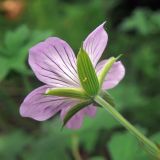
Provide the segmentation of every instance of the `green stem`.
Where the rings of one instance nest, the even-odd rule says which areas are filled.
[[[142,143],[147,151],[154,157],[158,160],[160,160],[160,151],[158,147],[151,141],[140,132],[129,122],[113,107],[102,98],[99,96],[97,96],[94,98],[95,102],[96,102],[104,108],[117,120],[133,135]]]
[[[82,159],[79,152],[79,141],[77,135],[73,135],[72,140],[72,152],[75,160],[82,160]]]

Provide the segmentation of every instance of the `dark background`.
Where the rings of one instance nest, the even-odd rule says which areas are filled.
[[[0,3],[0,160],[70,160],[75,159],[76,150],[78,150],[82,159],[87,160],[150,160],[151,158],[146,155],[137,140],[133,137],[105,111],[100,108],[95,118],[85,118],[83,126],[80,130],[76,131],[65,129],[61,130],[61,123],[58,117],[52,119],[45,122],[37,122],[30,119],[20,117],[19,112],[19,107],[25,96],[34,89],[42,84],[36,79],[28,65],[27,61],[28,57],[28,49],[35,44],[49,36],[57,36],[67,41],[77,53],[82,42],[89,33],[106,19],[106,29],[109,35],[109,41],[105,52],[103,58],[125,54],[121,59],[125,66],[126,70],[126,75],[122,82],[115,88],[109,91],[115,99],[117,108],[123,115],[156,143],[160,143],[160,68],[160,10],[158,0],[75,0],[1,0]]]

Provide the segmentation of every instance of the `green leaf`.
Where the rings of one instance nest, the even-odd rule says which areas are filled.
[[[22,47],[22,45],[24,45],[26,40],[29,38],[29,33],[30,35],[28,27],[25,25],[23,25],[19,27],[14,31],[8,31],[5,36],[4,42],[6,47],[10,52],[9,54],[13,55],[14,53],[17,54],[18,53],[15,53],[20,47]]]
[[[144,160],[149,160],[145,154],[143,150],[140,146],[140,145],[137,141],[135,137],[133,137],[129,132],[126,132],[122,133],[118,133],[113,136],[109,143],[109,146],[110,152],[113,158],[113,160]]]
[[[94,96],[98,93],[99,89],[99,84],[97,76],[95,70],[89,57],[87,53],[81,48],[78,54],[77,60],[78,74],[81,84],[84,89],[90,96]]]
[[[82,102],[74,106],[68,111],[63,120],[63,128],[67,123],[76,113],[90,104],[91,104],[91,101],[84,101],[86,102]]]
[[[55,88],[51,89],[48,89],[45,94],[46,95],[52,95],[57,96],[68,97],[82,99],[87,99],[89,98],[84,91],[80,88]]]

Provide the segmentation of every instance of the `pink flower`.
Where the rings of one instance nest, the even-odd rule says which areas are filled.
[[[48,96],[44,95],[47,89],[54,88],[82,88],[78,77],[77,70],[76,58],[74,53],[70,46],[66,42],[59,38],[55,37],[51,37],[46,40],[36,45],[29,50],[29,63],[33,71],[38,79],[46,85],[40,87],[31,92],[25,99],[21,105],[20,110],[21,116],[25,117],[29,117],[39,121],[43,121],[48,119],[53,116],[59,111],[62,121],[68,110],[77,104],[82,100],[79,99],[66,97],[52,96]],[[104,23],[99,26],[87,37],[83,43],[83,48],[89,56],[95,69],[98,76],[104,65],[106,64],[107,60],[104,60],[98,63],[99,60],[107,44],[108,36],[104,28]],[[125,74],[125,69],[121,62],[119,61],[114,63],[112,67],[109,71],[106,77],[102,86],[102,90],[107,90],[114,87],[121,81]],[[74,115],[68,122],[66,126],[69,128],[80,128],[85,114],[91,117],[96,114],[96,106],[93,105],[95,104],[91,104],[86,107]]]

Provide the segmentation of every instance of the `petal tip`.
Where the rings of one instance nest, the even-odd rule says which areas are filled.
[[[100,25],[103,27],[105,27],[106,23],[106,21],[105,21]]]
[[[100,58],[102,54],[106,47],[108,40],[108,35],[104,27],[104,26],[106,23],[106,21],[105,21],[101,24],[90,33],[87,37],[83,43],[83,48],[89,55],[92,61],[94,66],[96,66],[96,65]]]
[[[98,28],[101,29],[105,30],[106,33],[105,26],[106,28],[106,21],[105,21],[101,24],[100,24]]]

